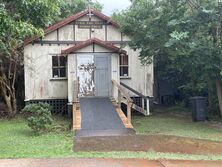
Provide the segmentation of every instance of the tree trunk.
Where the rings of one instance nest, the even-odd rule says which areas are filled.
[[[222,91],[221,82],[218,78],[216,81],[216,87],[218,99],[219,104],[220,114],[222,117]]]
[[[9,91],[9,87],[1,85],[0,89],[5,103],[7,107],[8,114],[11,118],[12,117],[16,114],[16,99],[13,99],[16,97],[13,97],[13,93],[12,93],[10,89]]]
[[[3,97],[5,103],[7,107],[8,113],[8,114],[10,117],[14,117],[16,113],[17,108],[15,92],[15,80],[17,69],[16,71],[17,66],[15,64],[14,68],[14,72],[11,78],[7,78],[5,73],[4,73],[2,69],[1,68],[0,83],[0,92]],[[11,72],[10,73],[9,75],[11,76]],[[11,71],[11,69],[9,70]]]
[[[13,108],[11,104],[11,98],[7,96],[4,97],[5,101],[9,114],[10,117],[14,116],[13,115]]]

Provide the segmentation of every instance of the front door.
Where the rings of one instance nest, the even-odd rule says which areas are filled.
[[[81,54],[77,55],[77,73],[79,89],[78,97],[87,97],[91,96],[104,97],[109,97],[111,94],[111,60],[110,56],[106,55],[86,55]]]
[[[95,95],[98,97],[109,97],[111,94],[111,57],[108,55],[95,55],[94,59],[95,61]]]

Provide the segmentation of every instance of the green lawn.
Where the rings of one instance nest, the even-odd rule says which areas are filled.
[[[35,135],[29,128],[26,124],[25,120],[21,118],[16,118],[18,119],[10,120],[11,121],[5,120],[0,120],[0,157],[6,158],[7,157],[37,157],[52,156],[59,155],[64,156],[72,154],[72,150],[71,149],[73,134],[70,132],[66,132],[62,133],[62,132],[43,134],[45,135]],[[55,122],[58,122],[56,123],[65,126],[69,126],[66,124],[64,119],[60,119]]]
[[[63,119],[56,119],[56,124],[64,129],[62,132],[61,131],[45,134],[40,136],[36,135],[27,127],[25,119],[21,118],[17,118],[12,120],[0,120],[0,158],[58,158],[62,157],[91,158],[135,158],[158,159],[178,159],[183,160],[187,159],[192,160],[222,160],[222,156],[217,156],[211,155],[207,156],[203,155],[195,155],[177,154],[152,152],[99,152],[77,153],[73,153],[72,150],[73,138],[74,134],[71,132],[66,130],[67,129],[69,120]],[[136,130],[140,133],[163,134],[184,136],[209,139],[218,141],[222,141],[221,138],[222,138],[221,131],[215,130],[207,127],[203,124],[199,123],[198,124],[194,124],[188,121],[172,118],[162,117],[158,115],[154,115],[150,117],[139,117],[137,116],[133,117],[134,126]],[[204,133],[206,137],[204,137]]]
[[[172,135],[184,137],[189,137],[199,139],[203,139],[222,142],[222,127],[221,129],[217,129],[210,126],[209,127],[209,123],[201,122],[192,122],[191,116],[190,118],[191,113],[187,112],[178,112],[178,110],[183,110],[183,108],[177,107],[178,108],[172,107],[174,108],[169,108],[165,110],[165,113],[161,108],[161,112],[154,112],[152,116],[147,117],[139,116],[134,116],[133,119],[133,124],[135,129],[138,134],[155,134]],[[173,111],[177,110],[177,112]]]

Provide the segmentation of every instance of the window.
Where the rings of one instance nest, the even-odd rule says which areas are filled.
[[[62,56],[53,56],[52,59],[52,68],[53,78],[62,78],[66,77],[66,61],[67,63],[66,57]]]
[[[128,55],[121,54],[119,57],[120,57],[120,77],[128,77],[129,75],[129,64]]]

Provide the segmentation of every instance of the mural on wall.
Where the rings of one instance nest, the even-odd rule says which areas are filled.
[[[95,95],[95,91],[94,74],[95,67],[94,62],[94,56],[92,55],[78,55],[77,58],[77,75],[78,79],[79,89],[78,97],[89,96],[93,96]]]

